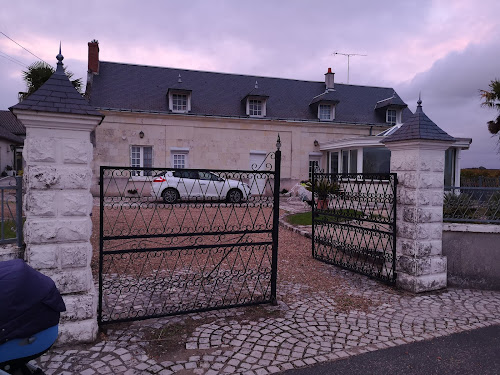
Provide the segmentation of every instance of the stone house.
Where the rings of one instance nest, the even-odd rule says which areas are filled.
[[[260,165],[267,153],[275,149],[276,137],[280,134],[282,145],[282,187],[288,188],[297,181],[308,179],[313,167],[328,168],[328,154],[321,149],[324,144],[348,138],[375,135],[409,118],[412,114],[403,101],[392,88],[362,86],[334,83],[334,72],[329,68],[322,81],[308,81],[247,75],[231,74],[100,61],[98,41],[88,43],[89,54],[86,96],[90,104],[106,117],[95,133],[94,152],[96,177],[100,165],[120,166],[225,169],[250,169],[253,164]]]

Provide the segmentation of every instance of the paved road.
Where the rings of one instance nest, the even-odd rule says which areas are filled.
[[[381,375],[392,374],[435,374],[446,375],[479,374],[483,375],[494,374],[500,374],[500,324],[470,331],[463,332],[430,340],[404,345],[351,357],[347,359],[330,362],[300,369],[286,371],[282,374],[290,375],[363,374]]]

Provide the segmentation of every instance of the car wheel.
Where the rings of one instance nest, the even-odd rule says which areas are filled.
[[[162,197],[164,202],[167,203],[175,203],[179,198],[179,194],[177,190],[173,188],[166,188],[162,193]]]
[[[232,189],[228,192],[227,197],[227,201],[231,203],[237,203],[241,202],[243,195],[241,191],[237,189]]]

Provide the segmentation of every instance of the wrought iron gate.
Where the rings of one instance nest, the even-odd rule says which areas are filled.
[[[312,249],[313,257],[319,260],[336,265],[391,283],[395,282],[396,278],[395,266],[396,258],[396,195],[397,177],[395,173],[385,174],[336,174],[318,173],[314,170],[312,184],[314,201],[312,214],[313,220],[312,232],[313,238]]]
[[[254,166],[252,171],[232,170],[172,169],[100,167],[100,243],[98,320],[100,324],[141,319],[262,303],[275,302],[276,298],[280,167],[281,155],[279,150],[268,155],[261,166]]]

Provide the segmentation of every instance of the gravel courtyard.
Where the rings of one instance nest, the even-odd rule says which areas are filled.
[[[279,234],[278,278],[278,306],[263,305],[214,311],[103,326],[96,343],[55,348],[43,356],[39,362],[47,374],[228,374],[236,373],[264,375],[389,347],[500,323],[500,292],[458,289],[451,288],[435,293],[412,295],[357,274],[312,259],[310,239],[282,227]],[[94,226],[93,245],[98,244],[98,212],[93,213]],[[283,204],[282,209],[293,212],[293,208]]]

